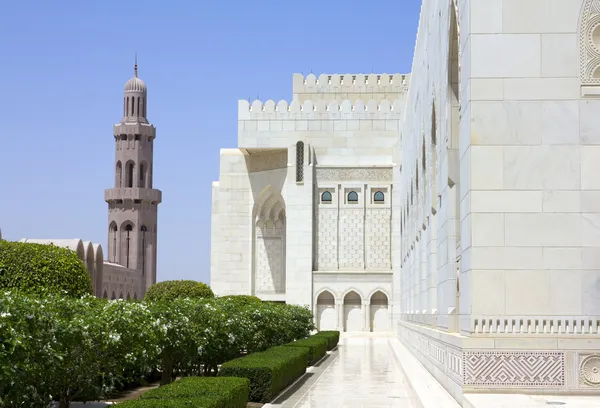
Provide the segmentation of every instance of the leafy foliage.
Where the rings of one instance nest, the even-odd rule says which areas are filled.
[[[48,293],[55,294],[59,293],[68,296],[79,297],[93,293],[91,279],[83,263],[72,250],[52,245],[29,243],[11,242],[0,240],[0,290],[17,290],[40,295]]]
[[[246,295],[229,295],[223,296],[218,298],[218,300],[226,302],[230,302],[234,303],[237,307],[256,306],[262,304],[262,300],[256,296]]]
[[[209,286],[201,282],[189,280],[179,280],[177,281],[167,281],[159,282],[150,286],[147,291],[144,298],[145,301],[170,301],[170,300],[187,298],[192,299],[197,299],[214,298],[214,294]]]
[[[308,360],[308,349],[304,347],[273,347],[266,351],[253,353],[241,358],[232,360],[223,364],[218,376],[246,377],[250,382],[250,390],[249,401],[269,403],[277,394],[305,372]]]
[[[309,309],[281,304],[265,303],[243,307],[230,299],[180,299],[137,303],[120,300],[108,301],[87,296],[78,299],[56,295],[40,297],[16,291],[12,292],[0,292],[0,408],[22,407],[47,408],[53,396],[60,400],[61,408],[69,406],[70,401],[95,399],[106,396],[126,383],[140,381],[158,370],[162,372],[164,384],[170,383],[176,376],[216,375],[218,365],[241,356],[253,349],[263,350],[308,336],[313,326]],[[298,374],[299,366],[290,375]],[[285,382],[278,377],[277,384]]]
[[[323,337],[327,339],[328,341],[328,350],[332,350],[336,347],[339,342],[340,332],[338,331],[320,331],[314,335],[312,336],[315,337]]]

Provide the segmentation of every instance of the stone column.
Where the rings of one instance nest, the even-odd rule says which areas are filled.
[[[363,319],[364,323],[365,326],[363,331],[371,332],[370,311],[370,302],[364,300],[363,304],[365,313],[364,320]]]
[[[337,327],[340,332],[344,332],[343,312],[343,301],[337,300],[336,300],[335,304],[335,308],[337,320]]]

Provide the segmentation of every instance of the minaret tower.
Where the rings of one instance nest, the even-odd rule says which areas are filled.
[[[138,270],[144,283],[143,292],[156,281],[157,239],[157,221],[158,205],[162,199],[162,191],[153,188],[153,147],[157,129],[146,119],[147,107],[147,89],[145,83],[138,77],[137,56],[134,67],[134,76],[125,83],[123,106],[123,116],[119,124],[114,125],[115,155],[115,175],[114,188],[105,190],[105,200],[108,204],[108,261],[132,269]]]

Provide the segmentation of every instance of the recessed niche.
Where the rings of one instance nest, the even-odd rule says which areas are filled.
[[[592,40],[595,45],[599,50],[600,48],[600,25],[598,25],[593,29],[592,34]]]

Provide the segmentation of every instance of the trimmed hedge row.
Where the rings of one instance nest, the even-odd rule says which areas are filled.
[[[240,377],[247,378],[250,382],[249,400],[253,402],[260,402],[265,403],[269,402],[281,391],[289,385],[297,378],[305,373],[308,362],[309,349],[305,347],[295,347],[275,346],[263,352],[254,353],[222,364],[218,376]]]
[[[170,384],[143,393],[138,400],[124,402],[116,405],[125,408],[153,408],[157,407],[178,408],[245,408],[248,402],[249,390],[249,381],[245,378],[219,377],[187,377]]]
[[[284,345],[286,347],[300,347],[308,349],[308,365],[313,365],[326,355],[327,350],[328,346],[328,339],[324,337],[314,336],[308,338],[295,341]]]
[[[319,332],[318,332],[314,335],[311,337],[322,337],[327,339],[328,341],[328,350],[332,350],[336,347],[339,342],[340,332],[338,331],[321,331]]]

